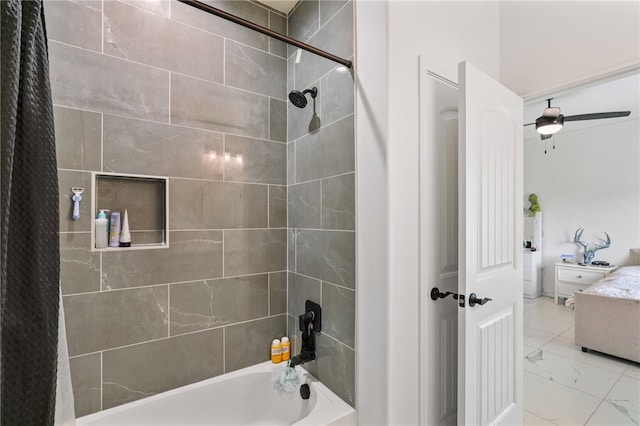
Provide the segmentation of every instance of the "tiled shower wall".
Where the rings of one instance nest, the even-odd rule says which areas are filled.
[[[309,298],[323,307],[322,331],[317,338],[317,360],[305,365],[311,372],[349,404],[355,405],[355,242],[354,79],[351,70],[315,55],[303,51],[300,61],[296,63],[296,48],[288,47],[288,90],[317,87],[318,95],[314,104],[310,95],[306,95],[309,103],[303,110],[288,103],[288,192],[289,258],[288,295],[289,333],[298,330],[298,316],[304,312],[304,301]],[[289,35],[343,58],[353,58],[353,1],[329,1],[303,0],[289,16]],[[296,352],[300,349],[299,338],[294,340]]]
[[[287,171],[287,46],[175,1],[46,1],[45,10],[49,40],[51,84],[53,93],[60,183],[61,276],[77,416],[84,415],[269,359],[269,340],[287,333]],[[169,176],[169,248],[141,250],[92,252],[90,246],[91,171]],[[218,7],[280,32],[286,32],[287,18],[252,2],[217,2]],[[71,220],[71,186],[85,187],[79,221]],[[132,232],[145,225],[131,221]],[[223,152],[230,153],[231,161],[225,162]]]

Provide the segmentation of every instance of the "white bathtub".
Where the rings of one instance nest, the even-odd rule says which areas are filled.
[[[300,367],[296,367],[300,378],[300,383],[308,383],[312,392],[309,399],[303,400],[298,392],[290,399],[280,395],[272,386],[271,375],[274,364],[269,361],[253,366],[109,409],[77,419],[78,426],[148,426],[174,425],[178,426],[219,425],[357,425],[355,410],[338,397],[320,382]]]

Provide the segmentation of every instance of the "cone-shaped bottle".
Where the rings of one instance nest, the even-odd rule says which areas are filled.
[[[125,208],[124,215],[122,221],[120,239],[120,247],[131,247],[131,237],[129,227],[128,217],[128,213]]]

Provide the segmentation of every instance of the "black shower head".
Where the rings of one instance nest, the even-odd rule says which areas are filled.
[[[288,96],[290,101],[298,108],[302,108],[306,107],[307,103],[306,94],[310,93],[312,98],[315,99],[317,95],[317,88],[313,87],[312,89],[307,89],[302,92],[295,90],[291,91]]]

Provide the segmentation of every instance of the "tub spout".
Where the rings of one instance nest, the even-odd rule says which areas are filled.
[[[288,367],[293,368],[297,365],[301,365],[309,361],[315,360],[316,356],[315,352],[313,351],[303,351],[298,355],[292,358]]]

